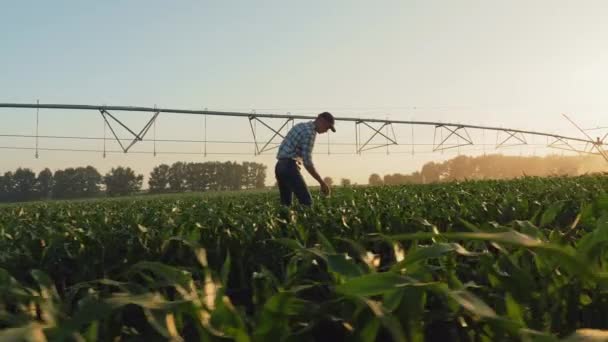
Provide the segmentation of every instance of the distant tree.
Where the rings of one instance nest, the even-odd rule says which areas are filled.
[[[240,164],[236,162],[222,162],[188,163],[178,162],[169,167],[165,166],[155,168],[151,174],[149,183],[151,192],[161,192],[166,189],[167,183],[169,189],[174,192],[185,191],[205,191],[234,190],[260,188],[265,188],[266,166],[262,164],[250,162],[244,162]]]
[[[100,192],[100,186],[102,182],[102,178],[101,174],[97,170],[97,169],[91,166],[88,166],[84,168],[77,168],[77,173],[81,179],[83,192],[83,197],[90,197],[98,195]]]
[[[223,187],[224,190],[240,190],[242,185],[241,181],[243,172],[243,166],[235,162],[226,162],[222,164],[222,172],[221,172]]]
[[[25,201],[32,200],[36,198],[36,174],[32,170],[25,168],[18,168],[15,172],[12,178],[12,186],[13,192],[11,200],[16,201]]]
[[[53,185],[53,174],[50,169],[46,168],[40,172],[37,177],[36,182],[36,191],[39,198],[46,199],[51,197],[51,193]]]
[[[186,179],[186,183],[185,187],[189,190],[194,191],[204,191],[208,189],[209,178],[206,174],[206,163],[189,163],[185,165]]]
[[[327,185],[331,187],[333,184],[333,179],[330,177],[327,177],[323,178],[323,180]]]
[[[217,162],[206,162],[204,169],[204,174],[207,179],[206,189],[216,191],[221,190],[221,174],[222,170],[221,167],[221,163]]]
[[[103,177],[103,181],[106,186],[106,193],[110,196],[115,196],[128,195],[137,192],[141,188],[143,180],[143,175],[138,175],[129,167],[117,167],[112,169]]]
[[[186,163],[180,162],[175,162],[170,167],[168,175],[168,179],[169,187],[171,191],[176,192],[185,191],[187,188],[187,170]]]
[[[421,171],[421,175],[423,183],[431,183],[440,181],[442,172],[446,168],[442,165],[437,163],[431,162],[427,162],[429,163],[424,164]]]
[[[102,178],[98,171],[93,166],[86,166],[88,167],[69,168],[62,170],[58,170],[54,173],[52,189],[53,198],[68,198],[91,197],[99,194]]]
[[[53,198],[58,198],[58,199],[71,197],[73,195],[72,184],[70,180],[71,176],[72,176],[70,170],[72,171],[75,170],[70,168],[63,170],[56,170],[53,176],[53,180],[54,180],[51,191],[53,195]]]
[[[254,188],[255,182],[255,168],[254,163],[244,161],[242,164],[241,180],[241,184],[242,188],[246,189],[250,189]]]
[[[341,185],[344,187],[349,187],[351,186],[351,182],[350,179],[342,178],[341,181]]]
[[[375,174],[371,174],[368,181],[369,185],[375,186],[376,185],[382,185],[383,183],[383,181],[379,174],[373,173]]]
[[[168,191],[169,187],[169,174],[170,166],[165,164],[161,164],[153,168],[152,172],[150,173],[150,177],[148,181],[149,189],[150,193],[160,193]]]
[[[5,175],[0,176],[0,202],[8,202],[9,200],[9,195],[10,181],[5,172]]]
[[[388,174],[383,176],[383,184],[388,185],[394,185],[398,184],[397,179],[397,175],[392,175]]]
[[[252,163],[253,169],[253,187],[257,189],[261,189],[265,187],[266,176],[267,170],[267,166],[263,164],[259,163]]]
[[[0,179],[0,196],[2,201],[5,202],[9,202],[13,200],[12,197],[14,193],[13,174],[13,172],[9,171],[4,174]]]
[[[265,183],[267,166],[263,164],[252,162],[243,162],[242,167],[242,187],[246,189],[259,189],[265,187]]]
[[[451,159],[447,163],[448,174],[445,180],[454,180],[471,179],[475,177],[475,172],[476,170],[474,160],[473,158],[467,156],[461,155]]]

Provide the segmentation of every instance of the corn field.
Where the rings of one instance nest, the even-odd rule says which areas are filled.
[[[561,177],[382,187],[340,188],[329,199],[316,195],[312,208],[280,207],[277,192],[221,195],[190,194],[103,200],[28,203],[0,206],[0,339],[19,341],[138,341],[142,340],[205,341],[571,341],[608,341],[608,286],[608,176],[591,175],[572,178]]]

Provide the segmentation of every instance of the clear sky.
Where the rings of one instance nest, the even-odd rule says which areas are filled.
[[[339,116],[448,121],[548,131],[571,135],[579,134],[560,114],[567,113],[584,127],[608,126],[606,89],[608,84],[608,4],[604,1],[501,1],[495,0],[465,1],[288,1],[0,1],[0,102],[94,104],[200,108],[314,115],[326,109]],[[327,154],[327,135],[318,138],[315,161],[321,174],[337,178],[346,177],[363,184],[371,172],[411,172],[429,160],[440,160],[454,156],[455,151],[447,154],[429,153],[429,148],[417,147],[414,157],[408,154],[411,147],[393,148],[391,154],[346,155],[354,150],[354,146],[331,146]],[[43,152],[37,160],[31,151],[0,150],[3,172],[23,165],[35,170],[92,164],[104,172],[113,165],[127,165],[147,174],[153,165],[180,160],[244,160],[264,162],[272,167],[273,156],[225,155],[191,156],[111,155],[104,159],[96,153]],[[104,130],[98,113],[41,111],[40,134],[101,136]],[[167,116],[159,118],[157,135],[165,138],[202,139],[202,119]],[[251,141],[247,120],[208,118],[208,139]],[[0,110],[0,133],[34,133],[35,111]],[[40,146],[100,148],[100,143],[43,140]],[[333,142],[354,143],[353,124],[339,124]],[[207,147],[216,152],[254,152],[249,145]],[[0,138],[0,146],[33,146],[32,139]],[[201,151],[201,144],[186,146],[163,144],[161,151]],[[417,129],[415,143],[432,140],[432,130]],[[133,125],[143,125],[146,116],[119,113]],[[411,141],[411,127],[397,128],[399,142]],[[530,148],[516,153],[537,153]],[[141,151],[150,151],[150,145],[141,146]]]

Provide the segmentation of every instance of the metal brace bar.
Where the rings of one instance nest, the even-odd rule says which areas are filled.
[[[433,147],[433,152],[438,151],[442,151],[447,149],[459,147],[463,146],[472,145],[473,143],[456,132],[458,130],[462,128],[463,127],[459,127],[454,130],[452,130],[442,125],[439,125],[435,127],[434,139],[434,145],[435,143],[435,139],[437,128],[445,128],[451,133],[441,141],[438,145]],[[459,144],[452,146],[446,147],[442,147],[444,144],[452,135],[455,135],[468,142],[465,144]]]
[[[140,131],[141,140],[143,139],[157,118],[159,116],[160,112],[156,112],[155,114],[148,123],[146,128],[141,130],[143,131],[141,133]]]
[[[110,124],[106,117],[106,113],[105,110],[100,110],[100,112],[106,124],[110,129],[116,140],[119,144],[124,153],[126,153],[126,151],[121,141],[118,137],[113,128]],[[105,138],[104,141],[105,143]]]
[[[602,155],[599,153],[586,151],[573,149],[569,148],[555,146],[551,146],[550,148],[567,151],[576,152],[580,154],[600,155]]]
[[[366,145],[378,134],[378,131],[374,129],[375,133],[363,144],[361,146],[359,152],[361,152]],[[382,129],[386,124],[385,122],[381,128],[379,129]]]
[[[380,148],[386,147],[394,144],[381,144],[383,145],[379,145],[363,149],[360,151],[362,152],[375,149]]]
[[[527,143],[527,141],[526,140],[519,137],[514,133],[508,130],[503,130],[503,132],[507,133],[509,136],[499,144],[497,144],[496,148],[500,148],[501,147],[508,141],[512,138],[514,138],[523,143],[521,144],[510,145],[508,146],[526,145]]]
[[[359,149],[359,143],[358,128],[359,128],[357,123],[356,122],[354,127],[355,129],[355,142],[356,152],[358,155]]]
[[[249,117],[249,122],[251,129],[253,135],[255,148],[254,153],[254,155],[258,155],[260,154],[258,145],[257,140],[256,134],[253,126],[252,121],[255,118],[252,116]]]
[[[391,138],[380,131],[384,128],[392,124],[389,122],[384,122],[382,126],[376,129],[365,122],[366,121],[361,120],[356,122],[357,127],[361,123],[367,126],[375,132],[366,142],[362,144],[358,144],[357,148],[359,154],[364,151],[372,149],[384,147],[398,144],[395,139]],[[373,139],[376,135],[380,135],[386,138],[391,143],[384,144],[370,148],[365,148]],[[360,133],[357,137],[360,138]]]
[[[454,130],[450,129],[449,127],[443,126],[443,128],[444,128],[466,141],[469,144],[473,144],[472,139],[468,139],[464,137],[457,132],[458,130],[463,129],[468,136],[468,133],[464,127],[459,127]]]
[[[364,121],[361,122],[371,129],[377,132],[377,134],[379,134],[383,136],[388,140],[392,142],[392,144],[397,144],[396,139],[392,139],[383,133],[382,134],[381,129],[387,126],[391,125],[392,128],[392,125],[388,122],[384,123],[380,128],[376,130],[375,128],[368,124]]]
[[[472,145],[473,143],[473,141],[469,134],[467,129],[465,128],[463,128],[464,132],[466,133],[468,138],[469,138],[469,141]]]
[[[277,131],[275,129],[268,125],[264,122],[258,118],[254,116],[253,117],[249,119],[251,120],[254,119],[259,122],[263,124],[266,127],[272,131],[279,135],[283,138],[285,137]],[[286,123],[293,119],[290,118],[288,119],[287,119]],[[284,126],[284,125],[280,128],[282,129]],[[280,129],[279,130],[280,132]]]
[[[581,132],[586,136],[593,145],[592,150],[594,146],[596,149],[603,158],[607,161],[608,161],[608,154],[604,151],[602,147],[603,143],[603,139],[600,141],[594,141],[586,132],[566,115],[562,114],[565,118],[569,121]],[[605,137],[608,136],[608,133],[607,133]]]
[[[289,117],[277,131],[267,125],[256,117],[255,119],[263,124],[274,132],[274,134],[266,143],[262,148],[260,152],[262,152],[273,149],[278,147],[279,146],[272,147],[268,149],[265,148],[271,143],[274,138],[278,135],[284,138],[284,137],[280,132],[292,119],[290,118]]]
[[[580,154],[601,155],[598,153],[585,151],[577,150],[573,150],[569,148],[559,147],[554,146],[550,148],[567,151],[573,152],[576,152]]]
[[[156,119],[160,112],[157,111],[153,116],[147,123],[140,131],[138,135],[133,140],[126,149],[125,153],[126,152],[138,141],[142,141],[142,140],[145,136],[152,125]]]
[[[587,154],[595,155],[599,155],[603,157],[604,159],[608,161],[608,154],[600,147],[601,143],[599,144],[593,144],[591,147],[590,151],[587,151],[587,144],[585,147],[582,151],[575,148],[569,144],[566,140],[559,137],[555,137],[556,139],[555,141],[548,145],[548,147],[558,149],[570,151]],[[559,141],[560,141],[565,145],[569,148],[560,147],[556,145],[555,144]],[[595,147],[598,152],[597,153],[593,152],[592,151],[594,147]]]
[[[593,145],[602,157],[607,161],[608,161],[608,155],[606,151],[601,147],[601,144],[595,144]]]
[[[587,150],[586,149],[583,151],[578,150],[568,143],[568,142],[561,138],[557,137],[555,141],[548,145],[547,147],[560,149],[564,150],[568,150],[581,153],[589,153],[584,151]],[[555,144],[560,141],[570,149],[562,148],[564,147],[559,147]]]
[[[112,115],[112,114],[108,112],[104,109],[102,109],[103,112],[108,115],[115,121],[118,123],[135,137],[137,138],[139,136],[134,132],[128,127],[119,120]]]
[[[433,152],[440,151],[444,151],[449,149],[461,147],[466,146],[472,145],[470,144],[456,144],[458,145],[454,145],[445,147],[438,147],[434,149],[433,148]]]

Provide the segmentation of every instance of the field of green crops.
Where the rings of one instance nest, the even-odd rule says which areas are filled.
[[[0,340],[137,341],[143,340],[208,341],[508,341],[608,340],[608,308],[608,176],[585,176],[574,178],[527,178],[510,181],[487,181],[425,185],[336,189],[331,199],[315,197],[313,208],[280,208],[277,193],[234,194],[223,196],[180,195],[89,201],[35,203],[0,207]]]

